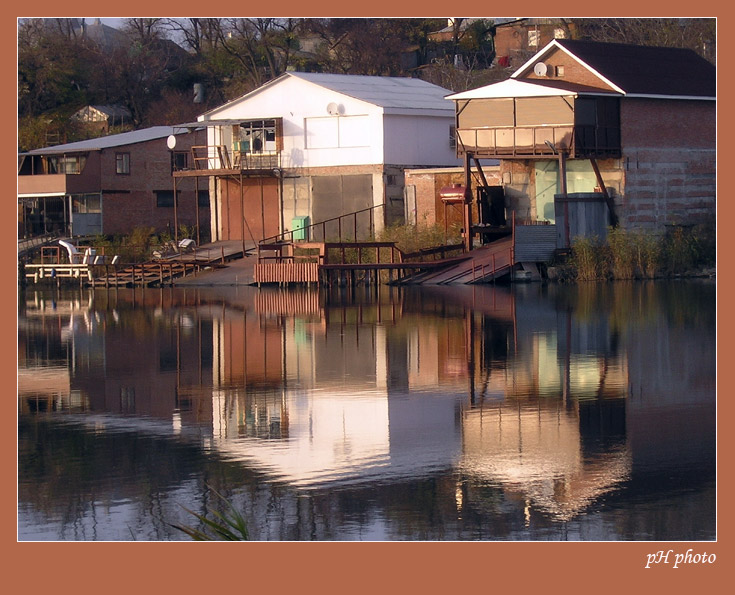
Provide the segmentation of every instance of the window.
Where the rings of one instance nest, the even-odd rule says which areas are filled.
[[[174,197],[173,190],[160,190],[158,191],[154,191],[156,196],[156,200],[157,202],[156,206],[161,208],[172,207],[174,206]]]
[[[558,77],[563,77],[564,75],[564,66],[560,65],[554,67],[555,76]]]
[[[199,207],[204,207],[208,208],[210,205],[209,194],[209,190],[199,190],[198,192],[197,203]]]
[[[49,157],[48,161],[49,171],[50,174],[80,174],[84,167],[86,162],[86,155],[76,156],[65,156],[57,156]]]
[[[184,152],[173,152],[172,155],[172,171],[179,171],[188,169],[188,153]]]
[[[456,128],[453,124],[449,129],[449,145],[451,149],[456,149],[457,145],[457,141]]]
[[[130,173],[130,153],[116,153],[116,173],[125,175]]]
[[[528,30],[528,47],[537,47],[539,44],[539,31],[535,29],[536,30]]]
[[[101,213],[101,198],[100,194],[80,194],[80,195],[71,195],[72,203],[72,213],[86,214],[97,213]]]
[[[254,153],[273,152],[279,150],[278,136],[279,121],[275,119],[265,120],[250,121],[242,123],[236,128],[235,149],[237,151]]]

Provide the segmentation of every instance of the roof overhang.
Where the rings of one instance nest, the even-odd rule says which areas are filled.
[[[209,119],[179,124],[172,126],[175,129],[184,129],[191,130],[202,129],[208,126],[221,126],[238,125],[253,119],[242,118],[244,119]],[[267,118],[255,118],[258,119],[269,119]]]
[[[446,99],[459,100],[501,98],[538,97],[593,95],[617,96],[617,93],[612,93],[581,86],[575,87],[571,85],[567,86],[556,86],[514,79],[509,79],[501,82],[447,96]]]

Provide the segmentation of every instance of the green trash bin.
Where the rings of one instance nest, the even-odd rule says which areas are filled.
[[[291,227],[293,234],[293,241],[304,241],[308,240],[308,229],[305,228],[309,226],[309,216],[297,216],[292,218]]]

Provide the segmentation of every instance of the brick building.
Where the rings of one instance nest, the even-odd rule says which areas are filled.
[[[662,230],[666,225],[698,222],[716,215],[716,68],[691,50],[554,39],[515,71],[508,80],[449,96],[455,101],[457,117],[457,152],[467,163],[479,165],[482,160],[500,160],[500,175],[505,192],[506,207],[522,218],[553,223],[558,219],[560,201],[589,199],[606,203],[600,228],[617,221],[623,226]]]
[[[175,206],[172,171],[190,168],[190,147],[207,142],[204,130],[189,131],[168,126],[159,126],[146,129],[34,150],[18,155],[18,237],[30,237],[54,232],[71,237],[78,236],[125,234],[140,226],[150,226],[159,231],[169,229],[173,232],[176,225],[198,226],[208,234],[210,216],[208,188],[197,189],[194,183],[180,184],[176,191],[178,201]],[[169,148],[169,143],[176,146],[173,150]],[[175,137],[175,143],[168,140]]]

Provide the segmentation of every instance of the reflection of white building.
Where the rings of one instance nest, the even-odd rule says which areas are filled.
[[[213,447],[222,455],[248,464],[293,485],[306,487],[334,483],[345,484],[390,478],[413,477],[425,470],[451,467],[459,456],[460,436],[455,413],[463,394],[404,396],[393,394],[390,367],[389,341],[385,326],[352,324],[323,326],[320,322],[291,318],[286,321],[283,333],[283,386],[265,390],[224,388],[214,394]],[[215,336],[223,335],[215,329]]]

